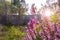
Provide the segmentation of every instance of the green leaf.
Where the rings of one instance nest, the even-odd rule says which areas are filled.
[[[55,14],[51,16],[52,21],[51,19],[51,21],[56,23],[57,21],[58,23],[58,17],[56,12]]]
[[[42,40],[42,39],[40,35],[37,35],[37,40]]]

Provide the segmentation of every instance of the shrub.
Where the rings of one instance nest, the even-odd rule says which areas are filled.
[[[18,40],[24,36],[26,35],[26,33],[21,31],[19,27],[10,26],[12,27],[10,28],[9,29],[6,40]]]

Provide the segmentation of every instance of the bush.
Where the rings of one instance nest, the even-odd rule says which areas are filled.
[[[9,27],[9,29],[6,40],[18,40],[22,38],[22,37],[26,35],[26,33],[21,31],[21,30],[18,26],[18,28],[13,26],[12,25],[10,29]]]

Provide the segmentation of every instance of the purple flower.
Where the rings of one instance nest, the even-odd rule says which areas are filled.
[[[41,25],[43,24],[38,22],[40,21],[37,21],[37,18],[32,18],[34,19],[31,19],[28,23],[27,33],[29,40],[33,40],[33,38],[36,39],[38,34],[39,35],[40,35],[43,40],[59,40],[60,34],[60,24],[57,23],[57,24],[54,23],[49,21],[47,22],[46,23],[44,27],[43,25],[45,24]],[[42,30],[37,32],[36,30],[37,26],[36,25],[37,23],[41,26],[39,27],[43,29]],[[44,20],[45,22],[45,19]],[[56,28],[55,29],[55,27],[56,27]],[[58,31],[55,31],[56,30]],[[53,31],[54,31],[54,32],[53,33]],[[51,33],[52,33],[52,34],[51,35]],[[53,35],[53,36],[52,37],[52,35]]]
[[[43,35],[43,31],[40,31],[39,34],[41,37]]]

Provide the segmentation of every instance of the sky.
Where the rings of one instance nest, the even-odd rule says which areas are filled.
[[[32,4],[35,3],[35,5],[37,8],[41,8],[42,7],[41,4],[45,5],[46,4],[46,0],[25,0],[29,7],[31,7]]]
[[[42,6],[41,5],[41,4],[45,5],[46,4],[46,0],[25,0],[26,4],[28,4],[28,9],[29,7],[28,12],[30,16],[30,13],[31,5],[35,3],[35,5],[38,11]]]
[[[28,2],[29,9],[34,2],[35,4],[38,9],[42,7],[41,4],[46,5],[47,4],[46,1],[48,0],[25,0],[26,2],[27,4]],[[50,4],[51,3],[57,2],[57,0],[50,0]]]

